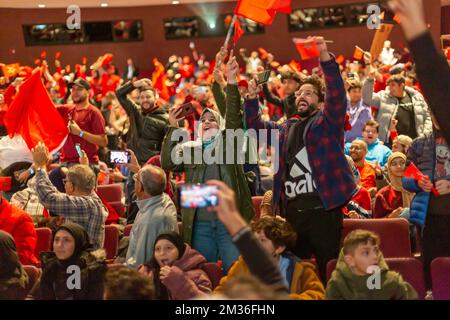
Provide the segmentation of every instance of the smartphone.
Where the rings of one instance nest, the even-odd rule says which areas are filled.
[[[81,149],[81,147],[79,143],[76,143],[75,146],[77,153],[80,159],[83,155]]]
[[[194,113],[194,107],[192,103],[191,102],[184,104],[183,104],[178,107],[183,110],[181,112],[178,116],[179,118],[188,116],[189,115]]]
[[[184,185],[181,185],[178,190],[179,203],[182,208],[200,208],[213,207],[218,205],[218,198],[217,193],[218,189],[217,186],[213,186],[204,184],[188,184]]]
[[[270,77],[270,70],[267,70],[263,72],[258,74],[257,77],[256,84],[259,85],[263,84],[267,82],[269,82],[268,81]]]
[[[110,157],[109,159],[111,164],[126,164],[130,163],[131,156],[129,152],[128,151],[112,150],[110,152]]]

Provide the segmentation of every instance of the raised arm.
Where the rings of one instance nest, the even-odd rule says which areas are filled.
[[[237,79],[239,71],[239,66],[235,56],[233,56],[233,51],[231,51],[229,60],[227,64],[227,76],[228,84],[226,90],[226,117],[225,115],[227,129],[239,129],[243,128],[242,114],[241,109],[241,97],[238,88],[237,83]]]
[[[279,107],[283,107],[283,100],[273,94],[272,93],[269,89],[267,83],[266,83],[262,85],[262,88],[266,101],[274,105]]]
[[[181,133],[185,133],[184,137],[188,135],[186,131],[179,128],[178,123],[186,117],[180,117],[182,109],[178,107],[172,107],[169,111],[169,127],[167,132],[164,138],[161,149],[161,166],[163,170],[175,172],[184,172],[183,153],[182,145],[179,141],[180,137],[182,136]]]

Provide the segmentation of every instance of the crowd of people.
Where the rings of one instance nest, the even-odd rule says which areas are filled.
[[[32,161],[0,162],[0,175],[13,181],[0,194],[0,299],[146,299],[175,300],[210,297],[258,299],[418,299],[417,291],[396,272],[390,270],[381,253],[379,235],[366,230],[355,230],[342,239],[343,219],[405,218],[410,225],[411,253],[416,253],[419,237],[427,289],[431,289],[430,263],[435,257],[450,256],[450,163],[449,61],[434,45],[425,23],[421,0],[390,0],[391,9],[399,15],[409,48],[396,52],[387,41],[379,58],[365,52],[362,60],[338,62],[322,37],[312,37],[319,51],[319,67],[310,71],[298,69],[295,64],[283,65],[265,50],[253,51],[248,57],[245,50],[222,48],[210,62],[192,46],[192,57],[170,56],[165,66],[155,58],[152,79],[142,78],[130,58],[121,74],[109,54],[102,55],[89,69],[85,61],[71,70],[70,65],[63,68],[60,56],[54,59],[54,69],[46,59],[35,70],[24,68],[12,77],[2,76],[0,94],[0,136],[10,140],[4,121],[9,108],[31,74],[38,72],[69,133],[58,153],[51,153],[42,141],[31,150]],[[206,184],[217,188],[216,206],[181,206],[177,192],[183,184]],[[118,254],[113,261],[107,261],[103,251],[106,225],[114,225],[122,234],[126,225],[132,225],[128,236],[121,235]],[[126,212],[118,212],[97,192],[97,185],[120,183],[123,187]],[[52,251],[36,254],[36,227],[49,227],[53,234]],[[366,286],[370,265],[381,269],[381,290],[372,290]],[[204,267],[210,262],[217,263],[225,276],[215,285]],[[83,268],[78,286],[68,288],[69,268],[74,265]],[[39,280],[29,289],[25,264],[41,268]],[[127,164],[112,163],[108,157],[111,150],[126,151]],[[327,264],[337,258],[337,264],[331,278],[327,280]],[[269,81],[258,85],[258,75],[270,69]],[[263,143],[250,135],[252,129],[267,136]],[[253,196],[262,196],[261,208],[254,208]],[[259,157],[261,152],[269,154],[270,162]],[[229,135],[230,131],[243,133],[244,138]],[[415,168],[416,176],[404,174]]]

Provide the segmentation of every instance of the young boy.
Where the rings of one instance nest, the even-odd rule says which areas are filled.
[[[291,253],[286,250],[286,248],[292,246],[296,239],[296,234],[291,225],[280,217],[266,216],[260,219],[252,225],[252,230],[255,236],[260,242],[262,246],[273,258],[277,263],[285,284],[289,290],[291,299],[306,300],[323,300],[325,295],[325,290],[316,272],[315,266],[307,262],[303,262]],[[226,284],[236,277],[249,274],[249,269],[241,255],[238,260],[232,265],[227,276],[223,277],[214,292],[219,293],[225,291]]]
[[[335,300],[404,300],[417,299],[417,294],[410,284],[403,280],[402,276],[398,272],[390,271],[379,248],[379,237],[375,234],[369,231],[363,230],[354,230],[346,236],[336,267],[328,283],[326,291],[326,299]],[[375,273],[379,272],[379,278],[377,279],[377,274],[372,274],[375,268]]]

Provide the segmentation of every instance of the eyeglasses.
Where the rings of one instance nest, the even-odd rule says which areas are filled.
[[[297,91],[295,95],[298,97],[302,96],[303,94],[306,97],[311,97],[314,95],[312,94],[318,95],[318,93],[314,91]]]

